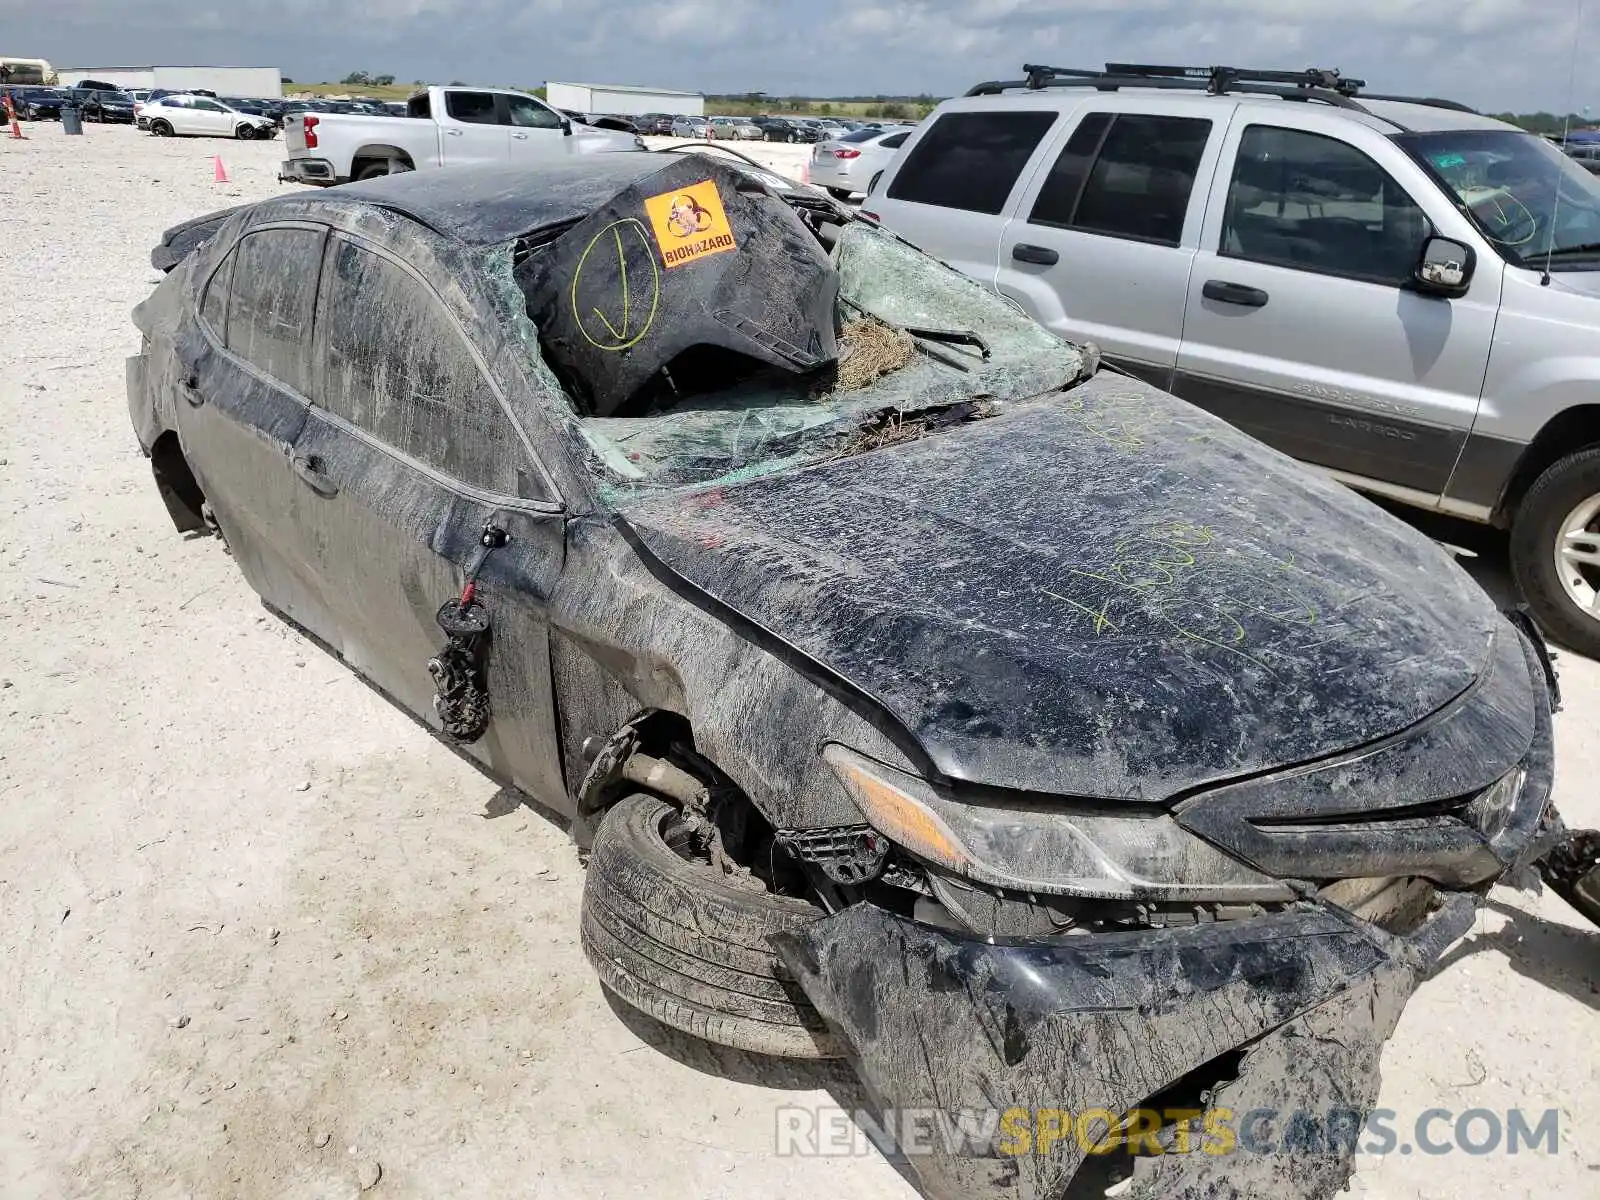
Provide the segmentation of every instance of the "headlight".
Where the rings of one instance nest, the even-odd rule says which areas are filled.
[[[1164,812],[1142,812],[1130,803],[1129,811],[1112,814],[1091,810],[1086,802],[975,804],[946,797],[922,778],[891,768],[841,746],[829,744],[823,754],[870,824],[913,855],[974,881],[1021,892],[1115,899],[1282,902],[1294,899],[1294,892],[1280,881],[1252,869],[1184,830]]]
[[[1504,830],[1521,795],[1528,776],[1526,769],[1518,766],[1487,788],[1472,800],[1465,811],[1467,821],[1487,839],[1491,841]]]

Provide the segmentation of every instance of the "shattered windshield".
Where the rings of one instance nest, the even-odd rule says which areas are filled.
[[[1508,261],[1517,266],[1543,269],[1548,257],[1551,270],[1592,270],[1600,265],[1600,179],[1546,140],[1533,134],[1490,129],[1401,135],[1394,140],[1446,185],[1452,196]]]
[[[578,418],[605,496],[614,503],[648,492],[731,483],[916,437],[939,427],[994,415],[1000,404],[1068,386],[1082,372],[1082,355],[991,291],[868,223],[853,220],[841,228],[833,258],[841,281],[837,315],[842,351],[837,368],[814,377],[759,375],[646,415]]]

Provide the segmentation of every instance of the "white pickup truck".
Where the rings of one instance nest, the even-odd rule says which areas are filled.
[[[325,186],[404,171],[486,163],[546,160],[571,154],[644,150],[644,144],[636,135],[579,125],[532,95],[514,91],[452,87],[431,87],[409,98],[405,118],[305,111],[288,116],[283,124],[289,157],[281,165],[279,179]]]

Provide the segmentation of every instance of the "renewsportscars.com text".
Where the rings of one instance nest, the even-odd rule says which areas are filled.
[[[775,1150],[779,1156],[822,1157],[868,1156],[879,1152],[904,1155],[997,1153],[1017,1157],[1080,1149],[1090,1155],[1124,1154],[1291,1155],[1341,1153],[1382,1156],[1396,1153],[1433,1155],[1558,1154],[1560,1141],[1560,1112],[1428,1109],[1409,1119],[1385,1108],[1363,1112],[1339,1108],[1322,1113],[1260,1109],[1237,1113],[1229,1109],[1142,1109],[1118,1116],[1100,1108],[1076,1112],[1060,1109],[897,1109],[878,1117],[860,1110],[788,1106],[776,1109]]]

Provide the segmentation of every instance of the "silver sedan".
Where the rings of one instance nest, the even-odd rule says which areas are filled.
[[[823,187],[837,199],[844,200],[856,193],[869,193],[876,185],[878,178],[910,135],[911,129],[881,129],[868,127],[840,137],[822,141],[815,145],[810,162],[810,180],[814,185]]]

